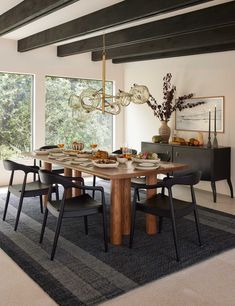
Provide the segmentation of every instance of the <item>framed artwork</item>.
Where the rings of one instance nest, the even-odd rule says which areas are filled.
[[[186,103],[196,103],[194,102],[204,101],[205,103],[196,107],[183,109],[182,111],[177,110],[175,116],[175,129],[178,130],[208,132],[209,126],[209,110],[211,113],[211,131],[213,132],[215,128],[216,123],[216,132],[224,132],[224,96],[215,97],[205,97],[193,98],[186,100]],[[216,121],[215,119],[216,116]]]

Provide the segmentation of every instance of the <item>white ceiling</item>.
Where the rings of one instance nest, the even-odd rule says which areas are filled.
[[[85,0],[81,0],[72,4],[46,16],[39,19],[29,24],[7,34],[1,37],[16,40],[20,39],[49,28],[66,22],[90,13],[95,11],[120,2],[125,0],[95,0],[91,1]],[[105,34],[106,33],[132,26],[139,25],[139,24],[161,19],[181,14],[199,9],[232,1],[233,0],[214,0],[207,3],[180,10],[176,12],[169,13],[141,20],[118,26],[105,30]],[[4,13],[4,12],[13,7],[23,0],[0,0],[0,14]],[[100,31],[85,36],[65,41],[57,44],[57,45],[98,35],[104,33],[104,31]]]

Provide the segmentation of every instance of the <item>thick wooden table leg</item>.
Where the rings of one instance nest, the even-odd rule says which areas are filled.
[[[51,171],[52,169],[52,164],[47,162],[43,162],[42,165],[41,169]],[[48,200],[48,196],[46,195],[44,195],[43,198],[43,205],[46,206]]]
[[[131,180],[129,179],[123,179],[122,182],[122,224],[122,234],[125,235],[129,235],[130,233],[131,215]]]
[[[111,197],[110,218],[110,242],[115,245],[120,245],[122,242],[122,203],[121,205],[122,197],[122,192],[123,188],[122,187],[123,185],[122,180],[114,179],[112,180],[111,181]]]
[[[64,176],[70,176],[71,178],[72,174],[72,169],[66,168],[64,168]],[[72,187],[70,191],[68,188],[67,194],[67,198],[71,198],[72,196]]]
[[[154,215],[146,214],[146,232],[151,235],[156,234],[157,232],[157,221],[155,216]],[[154,175],[153,175],[146,177],[147,183],[148,185],[152,184],[156,184],[157,182],[157,178],[156,174]],[[151,198],[152,196],[156,194],[156,190],[154,189],[151,189],[147,190],[147,198]]]
[[[73,188],[73,193],[72,191],[73,196],[77,196],[81,195],[81,190],[76,188]],[[73,176],[76,177],[81,177],[81,171],[77,170],[73,170]]]

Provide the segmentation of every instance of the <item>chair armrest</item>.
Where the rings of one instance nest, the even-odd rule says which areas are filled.
[[[84,179],[81,177],[75,177],[69,176],[65,176],[63,177],[72,181],[79,181],[83,183],[84,186]]]
[[[152,185],[142,184],[132,183],[132,187],[136,189],[154,189],[159,188],[166,187],[164,180],[158,182],[157,183]]]

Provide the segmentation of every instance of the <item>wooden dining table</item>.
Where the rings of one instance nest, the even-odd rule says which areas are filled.
[[[97,176],[111,181],[110,200],[110,242],[115,245],[121,245],[123,235],[130,235],[131,213],[131,179],[135,177],[145,176],[147,184],[153,184],[157,183],[157,175],[169,173],[176,171],[182,170],[188,167],[186,164],[173,163],[167,162],[161,162],[159,167],[155,169],[144,169],[138,170],[133,166],[127,168],[125,165],[121,164],[116,168],[101,168],[91,165],[86,166],[81,164],[77,165],[71,164],[67,162],[63,162],[56,159],[50,159],[48,155],[35,155],[32,153],[27,153],[26,155],[42,161],[43,163],[42,169],[52,170],[52,164],[59,165],[64,167],[64,174],[67,176],[82,176],[82,173],[85,173]],[[157,221],[155,216],[146,214],[146,232],[151,235],[156,234],[157,232]],[[147,190],[147,197],[150,198],[156,193],[156,189]],[[71,192],[70,196],[72,196]]]

